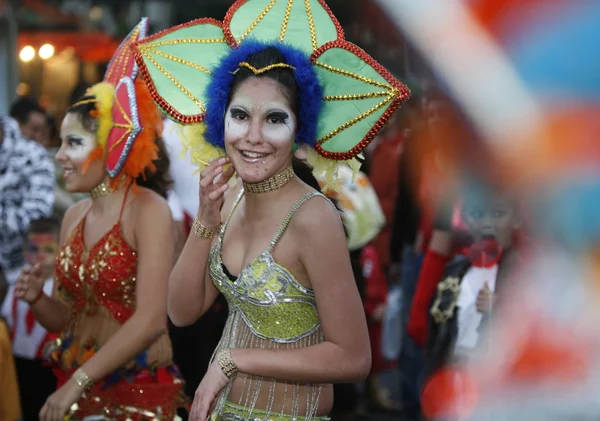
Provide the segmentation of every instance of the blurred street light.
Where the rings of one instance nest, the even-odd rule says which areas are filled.
[[[38,51],[39,55],[42,59],[47,59],[51,58],[54,54],[55,50],[53,45],[51,44],[45,44],[40,47],[39,52]]]
[[[20,53],[20,59],[24,62],[28,62],[32,60],[35,56],[35,49],[31,46],[28,45],[23,48]]]

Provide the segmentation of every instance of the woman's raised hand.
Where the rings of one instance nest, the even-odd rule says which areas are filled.
[[[227,157],[212,160],[200,173],[200,204],[197,218],[205,227],[215,227],[219,225],[221,221],[220,212],[224,199],[224,195],[229,187],[228,183],[234,173],[234,169]],[[228,163],[229,167],[225,168]]]

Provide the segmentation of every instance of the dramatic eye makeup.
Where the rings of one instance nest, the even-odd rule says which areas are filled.
[[[249,116],[248,117],[248,113],[244,108],[237,106],[232,106],[229,111],[230,113],[231,118],[236,120],[243,121],[247,120]]]
[[[83,138],[76,136],[72,135],[68,135],[66,139],[67,139],[67,142],[68,146],[72,147],[81,146],[83,145]]]
[[[289,121],[289,115],[287,112],[278,110],[276,111],[269,112],[266,119],[268,123],[275,124],[287,124]]]

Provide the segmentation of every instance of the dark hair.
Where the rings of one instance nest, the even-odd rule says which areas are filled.
[[[158,148],[158,159],[154,161],[156,168],[155,173],[146,169],[143,174],[136,179],[136,184],[154,191],[164,198],[167,198],[167,193],[173,182],[169,174],[170,164],[170,159],[166,147],[162,138],[158,137],[154,140]],[[84,128],[91,132],[95,132],[97,127],[97,120],[89,113],[96,109],[94,100],[94,96],[87,95],[79,99],[76,104],[69,107],[67,113],[75,114],[80,120]]]
[[[158,147],[158,159],[153,162],[156,167],[156,171],[152,172],[147,169],[144,173],[136,179],[137,184],[152,190],[161,196],[166,199],[168,192],[172,185],[173,181],[170,175],[170,158],[168,154],[166,146],[162,137],[156,137],[155,142]]]
[[[28,233],[51,234],[58,234],[60,230],[60,223],[57,219],[53,218],[41,218],[31,221],[28,229]]]
[[[240,67],[236,73],[232,83],[227,104],[229,105],[234,94],[241,84],[250,77],[258,77],[269,78],[278,82],[285,88],[284,93],[290,104],[293,112],[297,115],[299,108],[299,88],[293,70],[289,68],[274,68],[257,76],[249,69],[245,67]],[[284,56],[276,47],[268,47],[264,49],[248,56],[246,62],[253,67],[257,69],[261,69],[270,65],[283,63],[287,64]]]
[[[10,112],[10,116],[16,120],[21,124],[25,124],[28,122],[30,115],[34,112],[38,112],[46,115],[44,109],[37,104],[37,102],[30,98],[22,97],[15,101],[11,107]]]
[[[97,128],[97,120],[91,115],[92,111],[96,110],[95,96],[90,95],[85,95],[67,109],[67,114],[73,114],[77,116],[85,129],[91,132],[95,132]]]

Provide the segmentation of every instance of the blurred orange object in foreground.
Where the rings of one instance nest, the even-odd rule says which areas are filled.
[[[451,366],[440,370],[428,380],[423,390],[421,401],[423,413],[426,417],[431,418],[464,419],[468,418],[473,412],[477,405],[479,394],[478,385],[472,376],[463,368]]]

